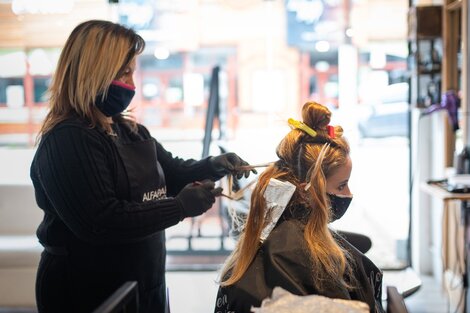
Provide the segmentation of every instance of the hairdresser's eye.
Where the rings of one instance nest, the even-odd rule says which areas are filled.
[[[135,71],[136,66],[136,62],[135,58],[128,64],[127,64],[121,74],[121,78],[125,78],[129,79],[132,78],[133,75]]]
[[[342,184],[338,186],[338,190],[341,191],[343,191],[347,186],[347,184]]]

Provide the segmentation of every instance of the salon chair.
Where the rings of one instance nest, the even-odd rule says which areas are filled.
[[[364,254],[369,251],[372,246],[372,242],[370,238],[367,236],[362,234],[344,231],[337,231],[337,233],[357,249]]]
[[[387,295],[386,308],[386,312],[389,313],[408,313],[408,311],[406,307],[403,295],[399,293],[398,289],[394,286],[387,286],[386,291]]]

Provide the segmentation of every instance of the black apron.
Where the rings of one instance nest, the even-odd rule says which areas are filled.
[[[111,245],[91,245],[82,241],[71,235],[67,239],[66,253],[61,253],[61,249],[55,251],[47,248],[42,257],[38,275],[37,291],[42,295],[38,306],[44,307],[44,312],[69,312],[86,313],[90,312],[100,304],[126,281],[137,281],[138,285],[140,313],[164,313],[166,300],[165,267],[166,250],[165,243],[165,234],[162,230],[142,240],[130,243]],[[157,160],[155,139],[150,139],[126,144],[116,142],[116,146],[127,177],[118,177],[117,191],[120,198],[137,202],[155,201],[166,196],[166,188],[163,170]]]
[[[166,250],[165,241],[165,231],[160,231],[147,239],[132,245],[133,254],[126,254],[123,261],[134,267],[133,269],[138,278],[139,288],[139,298],[140,312],[151,313],[161,313],[165,312],[166,296],[165,271]],[[127,144],[116,144],[127,174],[128,188],[131,200],[137,202],[155,201],[166,197],[166,187],[164,174],[163,170],[157,160],[156,141],[152,138],[141,141]],[[134,260],[138,255],[141,260]]]

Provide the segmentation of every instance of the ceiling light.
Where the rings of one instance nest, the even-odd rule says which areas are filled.
[[[161,47],[157,47],[154,51],[154,57],[160,60],[164,60],[168,59],[170,55],[170,51],[166,48]]]
[[[319,52],[328,52],[330,50],[330,46],[329,42],[325,41],[317,41],[315,45],[315,49]]]

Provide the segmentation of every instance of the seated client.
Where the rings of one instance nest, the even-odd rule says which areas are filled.
[[[263,299],[270,297],[274,287],[279,286],[292,293],[299,295],[317,294],[332,298],[358,300],[367,304],[372,312],[383,312],[381,297],[382,273],[368,258],[327,225],[343,216],[353,198],[348,184],[352,168],[349,144],[342,135],[343,129],[339,126],[330,126],[331,112],[323,105],[313,102],[303,104],[302,113],[303,122],[292,119],[288,121],[292,128],[279,144],[276,151],[279,160],[267,168],[259,177],[258,183],[252,193],[249,213],[238,243],[222,268],[219,288],[215,305],[215,312],[233,312],[240,313],[251,312],[251,306],[259,307]]]

